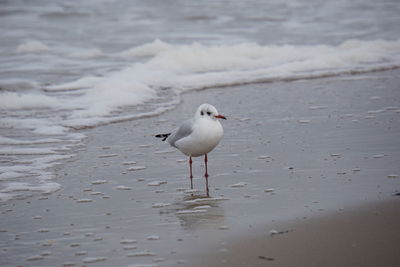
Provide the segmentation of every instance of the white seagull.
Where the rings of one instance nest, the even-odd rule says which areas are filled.
[[[204,155],[206,187],[207,195],[209,195],[207,162],[208,162],[207,154],[217,146],[223,135],[223,129],[218,119],[226,119],[226,116],[220,115],[215,107],[209,104],[201,104],[197,110],[193,118],[185,121],[176,129],[173,132],[165,134],[159,134],[155,136],[158,138],[163,138],[162,140],[167,142],[172,146],[176,148],[189,157],[191,189],[193,189],[192,161],[192,157],[198,157]]]

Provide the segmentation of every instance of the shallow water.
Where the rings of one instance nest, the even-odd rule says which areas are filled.
[[[3,27],[0,33],[0,107],[1,111],[0,132],[0,199],[21,198],[40,192],[49,193],[61,188],[54,180],[53,166],[71,158],[81,148],[85,135],[76,133],[77,129],[156,115],[179,105],[181,93],[191,90],[249,83],[321,77],[396,68],[400,66],[399,7],[397,1],[289,1],[285,3],[278,1],[215,1],[205,4],[194,1],[99,1],[89,0],[73,3],[40,0],[42,1],[1,1],[0,22]]]

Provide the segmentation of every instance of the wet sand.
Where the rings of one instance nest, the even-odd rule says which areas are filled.
[[[347,211],[341,211],[308,220],[297,219],[278,225],[276,229],[268,230],[264,227],[247,231],[246,235],[230,241],[223,247],[216,247],[204,254],[202,259],[194,266],[372,266],[400,266],[400,259],[398,245],[400,241],[400,199],[377,204],[372,204]]]
[[[351,256],[348,266],[355,266],[364,259],[366,253],[372,258],[386,257],[398,262],[391,246],[399,240],[399,232],[392,225],[400,219],[394,212],[398,207],[400,184],[400,122],[400,70],[291,82],[281,82],[208,90],[184,94],[182,103],[177,108],[158,117],[124,122],[82,131],[88,138],[75,157],[56,169],[62,189],[54,194],[1,203],[0,240],[0,266],[139,266],[145,264],[152,266],[195,266],[204,260],[209,266],[222,260],[242,266],[240,259],[252,259],[266,266],[290,266],[290,257],[285,252],[301,247],[292,257],[305,266],[317,265],[329,255],[329,263],[344,263]],[[202,158],[194,158],[195,192],[187,191],[189,186],[187,158],[153,136],[171,130],[183,119],[190,118],[199,104],[212,103],[228,120],[223,122],[225,134],[221,144],[209,155],[210,191],[211,198],[205,198]],[[354,244],[354,255],[344,249]],[[272,230],[289,232],[270,236]],[[314,253],[310,254],[306,248],[309,242]],[[375,236],[379,243],[368,242]],[[343,239],[331,237],[342,233]]]

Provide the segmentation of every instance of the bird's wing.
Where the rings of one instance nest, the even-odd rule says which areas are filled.
[[[190,135],[193,131],[193,119],[190,120],[187,120],[185,121],[168,137],[167,142],[171,145],[175,147],[175,142]]]

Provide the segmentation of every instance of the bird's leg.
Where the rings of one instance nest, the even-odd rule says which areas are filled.
[[[189,159],[190,173],[191,188],[192,190],[193,188],[193,182],[192,167],[192,158],[190,155]]]
[[[205,167],[205,174],[204,174],[206,181],[206,188],[207,196],[209,196],[208,178],[209,174],[208,173],[208,165],[207,167],[208,159],[207,155],[206,153],[204,157]]]

